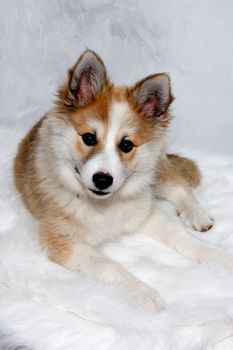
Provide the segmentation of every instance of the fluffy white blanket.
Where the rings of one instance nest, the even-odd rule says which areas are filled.
[[[27,125],[15,127],[2,123],[0,127],[1,176],[0,207],[0,315],[1,349],[28,349],[38,350],[111,349],[141,349],[186,350],[198,349],[225,350],[233,348],[233,272],[215,264],[197,265],[188,261],[169,248],[144,236],[126,237],[118,242],[113,242],[103,247],[104,252],[122,264],[127,269],[150,285],[157,288],[167,304],[166,310],[157,314],[143,309],[130,300],[117,285],[104,285],[71,272],[49,261],[40,249],[37,240],[37,225],[24,208],[13,185],[12,174],[12,161],[19,140],[26,131]],[[203,185],[197,190],[197,196],[210,214],[215,218],[215,227],[207,233],[195,233],[187,230],[187,234],[192,234],[200,239],[219,246],[233,254],[233,159],[221,156],[198,154],[186,149],[181,152],[198,161],[204,175]],[[176,220],[174,209],[167,203],[160,204]]]

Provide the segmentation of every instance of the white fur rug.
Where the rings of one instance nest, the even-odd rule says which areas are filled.
[[[233,348],[233,271],[229,271],[217,265],[196,265],[181,257],[168,247],[143,236],[125,238],[121,241],[106,245],[103,249],[105,253],[121,263],[134,274],[159,290],[167,305],[166,311],[157,314],[144,310],[135,304],[116,285],[112,286],[102,285],[95,281],[86,279],[49,261],[40,249],[36,238],[37,225],[25,210],[14,188],[12,180],[12,159],[16,151],[17,144],[31,122],[30,115],[20,127],[2,123],[0,127],[1,176],[0,207],[0,254],[1,258],[0,269],[0,330],[1,338],[0,349],[18,349],[17,346],[23,346],[19,349],[45,350],[104,349],[124,349],[189,350],[198,349],[225,350]],[[197,192],[198,197],[207,210],[215,219],[215,226],[209,233],[186,232],[207,241],[218,245],[233,254],[233,158],[196,153],[189,150],[181,150],[174,146],[172,150],[189,156],[197,160],[204,174],[204,182]],[[167,203],[159,203],[177,221],[173,208]]]

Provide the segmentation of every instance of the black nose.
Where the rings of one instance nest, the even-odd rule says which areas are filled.
[[[93,181],[96,187],[100,190],[104,190],[111,186],[113,182],[113,178],[110,174],[106,174],[102,172],[98,172],[93,175]]]

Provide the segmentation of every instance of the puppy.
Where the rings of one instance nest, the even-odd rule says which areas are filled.
[[[195,261],[219,261],[228,266],[232,266],[232,258],[224,255],[220,249],[211,247],[187,234],[181,226],[172,222],[156,208],[156,196],[161,197],[173,203],[180,217],[185,224],[197,230],[205,231],[211,228],[213,222],[202,209],[192,193],[192,188],[200,183],[200,173],[195,164],[190,160],[173,155],[166,155],[165,145],[166,133],[170,119],[169,107],[173,99],[171,92],[170,79],[167,74],[155,74],[149,76],[130,87],[115,87],[108,78],[104,64],[98,55],[88,49],[80,57],[76,63],[69,71],[67,81],[58,89],[56,102],[52,110],[41,119],[30,131],[20,144],[14,165],[15,184],[27,208],[40,223],[40,242],[46,249],[51,260],[70,269],[101,280],[122,285],[135,300],[146,307],[150,307],[160,310],[163,306],[163,302],[155,291],[125,270],[121,265],[102,254],[98,248],[103,243],[115,239],[124,234],[142,233],[168,244],[184,256]]]

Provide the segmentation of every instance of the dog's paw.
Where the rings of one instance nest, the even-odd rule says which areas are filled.
[[[164,302],[157,292],[153,289],[147,286],[144,286],[139,289],[135,290],[132,294],[132,296],[136,302],[142,306],[147,309],[154,310],[156,310],[158,312],[164,310],[165,306],[165,304]]]
[[[210,230],[214,224],[213,218],[212,220],[199,205],[195,204],[190,204],[192,205],[186,206],[177,211],[177,214],[185,225],[197,231],[204,232]]]

